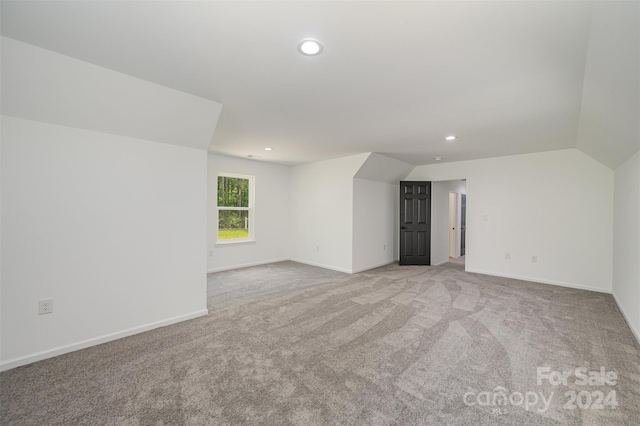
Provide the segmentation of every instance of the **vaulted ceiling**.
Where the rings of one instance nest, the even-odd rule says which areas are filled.
[[[2,35],[224,104],[210,151],[285,164],[295,164],[373,151],[416,165],[433,163],[436,156],[455,161],[577,147],[613,169],[638,149],[638,29],[638,4],[634,2],[318,2],[220,1],[203,2],[105,1],[2,2]],[[296,49],[300,40],[311,37],[325,44],[321,56],[303,56]],[[450,133],[459,136],[453,143],[443,141]]]

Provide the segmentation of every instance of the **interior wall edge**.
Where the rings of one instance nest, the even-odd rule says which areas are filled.
[[[268,260],[254,262],[242,264],[225,266],[224,267],[212,268],[207,270],[207,273],[213,273],[239,269],[255,266],[257,266],[275,263],[291,260],[291,259],[286,257],[284,258],[280,258]]]
[[[628,327],[631,331],[631,332],[636,339],[637,342],[640,346],[640,330],[635,330],[630,320],[629,321],[629,317],[624,310],[619,302],[618,298],[616,297],[615,293],[611,293],[613,297],[613,298],[616,303],[618,309],[622,315]]]
[[[303,264],[322,268],[344,273],[351,274],[354,272],[350,269],[349,269],[327,265],[309,261],[296,258],[291,258],[287,260]]]
[[[557,286],[590,291],[607,294],[612,294],[612,289],[605,289],[587,286],[579,284],[551,280],[522,276],[488,271],[467,267],[466,272],[476,273],[486,275],[498,277],[508,278],[543,284],[553,285]]]
[[[208,308],[190,313],[140,326],[101,336],[62,346],[8,360],[0,362],[0,371],[5,371],[39,361],[51,358],[68,353],[73,352],[112,341],[149,331],[159,328],[208,315]]]
[[[354,274],[362,272],[385,266],[398,262],[398,259],[390,259],[390,260],[363,267],[355,269],[353,269],[351,273]]]

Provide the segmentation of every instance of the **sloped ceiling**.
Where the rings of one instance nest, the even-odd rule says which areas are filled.
[[[579,128],[576,147],[614,170],[640,149],[640,28],[638,24],[640,17],[640,2],[609,2],[594,4],[583,90]]]
[[[364,162],[354,176],[354,178],[376,181],[385,183],[396,184],[400,181],[405,179],[413,169],[413,165],[376,153],[371,153]]]
[[[243,2],[234,1],[196,2],[20,2],[2,1],[2,35],[224,104],[224,108],[210,146],[211,151],[238,156],[259,155],[262,160],[285,164],[296,164],[374,151],[416,165],[433,163],[437,155],[445,162],[578,147],[613,168],[630,149],[627,143],[613,156],[608,145],[619,142],[594,135],[595,122],[610,124],[613,116],[607,108],[588,108],[602,100],[600,95],[582,98],[615,77],[617,85],[637,91],[637,76],[615,70],[627,62],[611,64],[613,69],[603,77],[596,71],[606,57],[596,52],[613,50],[622,57],[632,54],[633,42],[619,43],[638,36],[637,4],[626,5],[627,24],[621,36],[598,38],[601,47],[590,49],[590,39],[619,27],[615,13],[603,17],[592,30],[592,2]],[[304,57],[295,50],[299,41],[310,36],[324,42],[324,52],[318,57]],[[443,141],[449,133],[460,136],[453,144]],[[618,103],[619,90],[612,91],[609,102]],[[596,3],[596,7],[606,9],[612,6]]]
[[[1,110],[3,115],[159,142],[207,150],[222,107],[219,103],[97,66],[11,39],[2,37],[2,85]]]

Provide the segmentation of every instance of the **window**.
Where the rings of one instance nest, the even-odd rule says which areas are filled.
[[[226,243],[224,242],[248,241],[253,240],[254,236],[254,225],[255,221],[254,208],[254,177],[224,173],[218,175],[217,186],[218,242]]]

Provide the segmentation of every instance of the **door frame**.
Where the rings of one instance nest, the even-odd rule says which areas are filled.
[[[467,249],[467,241],[468,223],[467,219],[468,213],[468,202],[467,198],[468,190],[468,185],[464,194],[460,194],[460,218],[459,222],[460,236],[460,246],[458,252],[460,257],[466,257]]]
[[[473,234],[473,229],[470,225],[469,219],[473,210],[473,205],[468,197],[472,190],[472,182],[467,176],[450,176],[445,177],[431,177],[429,181],[433,183],[438,182],[461,180],[459,181],[465,181],[466,193],[467,198],[466,201],[466,212],[465,247],[465,270],[468,270],[469,260],[472,258],[473,254],[469,249],[469,241]],[[457,247],[461,248],[462,241],[460,241]],[[459,198],[458,203],[460,209],[461,200]]]
[[[449,193],[448,224],[449,228],[448,230],[449,242],[449,256],[455,258],[459,257],[458,236],[460,224],[459,215],[458,199],[461,194],[450,190]]]

